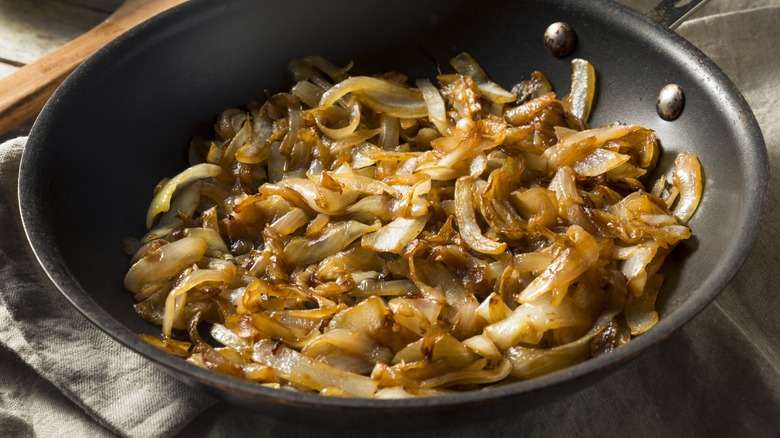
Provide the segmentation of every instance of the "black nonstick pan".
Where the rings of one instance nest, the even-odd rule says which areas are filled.
[[[61,86],[36,122],[22,160],[19,191],[23,221],[30,242],[44,270],[73,305],[104,331],[178,378],[236,404],[276,415],[332,424],[372,425],[380,417],[383,424],[413,426],[445,418],[465,420],[515,413],[565,395],[599,379],[661,341],[707,306],[730,280],[750,250],[760,227],[768,176],[766,150],[757,123],[741,95],[716,65],[690,44],[661,25],[625,7],[609,1],[512,0],[479,2],[459,0],[364,2],[193,0],[136,28],[92,57]],[[700,158],[705,174],[704,199],[690,223],[695,237],[675,249],[667,263],[667,280],[657,303],[661,319],[655,327],[614,352],[537,379],[456,395],[423,399],[369,400],[327,397],[269,389],[198,368],[140,341],[138,333],[160,333],[133,313],[133,298],[121,285],[129,262],[120,245],[125,237],[142,235],[151,190],[163,177],[175,174],[186,166],[189,139],[211,127],[218,112],[290,87],[286,66],[290,60],[316,53],[338,64],[355,62],[354,75],[398,69],[413,78],[432,77],[461,51],[468,51],[497,83],[509,88],[538,69],[547,75],[560,96],[568,94],[573,57],[588,59],[598,71],[598,91],[590,125],[599,126],[618,121],[642,125],[657,131],[663,150],[658,169],[668,169],[677,152],[690,151]],[[563,59],[552,56],[541,41],[547,25],[560,21],[568,22],[578,35],[576,49]],[[655,111],[658,92],[668,83],[679,84],[686,97],[684,111],[675,121],[662,120]]]

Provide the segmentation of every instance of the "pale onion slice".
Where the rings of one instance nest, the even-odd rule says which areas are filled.
[[[507,244],[503,242],[499,243],[484,236],[476,220],[475,208],[472,194],[473,178],[467,176],[458,178],[455,184],[455,203],[456,217],[459,230],[464,241],[469,247],[476,251],[486,254],[500,254],[506,250]]]
[[[477,355],[471,351],[460,341],[450,333],[433,331],[426,334],[422,340],[421,350],[425,355],[428,351],[431,362],[440,361],[447,363],[448,367],[457,369],[471,365],[478,359]]]
[[[378,144],[383,150],[389,150],[398,146],[399,145],[400,131],[400,122],[398,118],[384,114],[379,117],[380,133]]]
[[[314,326],[318,325],[307,320],[305,324],[294,324],[301,321],[287,321],[276,312],[265,312],[261,311],[252,313],[251,319],[253,327],[261,334],[263,338],[277,340],[282,342],[297,350],[299,350],[318,336],[320,333]]]
[[[577,161],[573,165],[573,169],[580,175],[591,177],[595,177],[604,174],[628,161],[631,156],[622,154],[606,149],[599,148],[594,151],[585,157]]]
[[[256,362],[271,367],[278,376],[295,383],[316,390],[320,390],[330,387],[336,387],[353,396],[362,397],[371,397],[376,391],[378,385],[373,379],[336,368],[317,360],[313,359],[283,345],[277,345],[274,341],[265,339],[258,342],[253,346],[252,359]]]
[[[213,324],[210,333],[212,337],[223,345],[239,350],[250,345],[247,342],[222,324]]]
[[[331,215],[342,213],[351,204],[357,199],[359,193],[346,190],[340,192],[328,189],[311,180],[302,178],[285,178],[275,184],[265,184],[264,189],[269,190],[276,186],[290,189],[297,193],[306,204],[316,212]]]
[[[372,365],[378,362],[383,363],[390,363],[394,355],[391,350],[378,344],[368,335],[360,332],[356,332],[341,328],[332,330],[316,337],[304,346],[301,352],[306,355],[324,361],[326,357],[334,350],[354,356],[358,357]]]
[[[166,183],[155,195],[148,210],[146,221],[146,225],[147,229],[151,229],[155,217],[159,214],[169,210],[172,197],[177,188],[184,186],[195,181],[219,176],[222,171],[221,167],[213,164],[203,163],[188,168],[166,182]]]
[[[435,126],[441,135],[446,136],[450,135],[453,128],[450,124],[447,118],[445,102],[438,89],[432,85],[428,79],[421,79],[416,82],[417,87],[421,90],[428,109],[428,117]]]
[[[210,228],[187,228],[182,231],[185,237],[193,237],[202,239],[207,242],[208,248],[205,255],[211,257],[221,257],[230,254],[230,251],[218,231]]]
[[[516,345],[525,338],[536,333],[540,334],[551,329],[582,325],[584,321],[583,316],[572,305],[570,300],[566,299],[560,304],[556,306],[543,302],[526,303],[517,307],[510,316],[484,328],[484,332],[502,351]]]
[[[584,204],[584,200],[580,194],[579,189],[576,183],[576,176],[572,168],[568,166],[563,166],[555,174],[548,187],[549,190],[555,193],[558,203],[559,210],[566,208],[567,204],[575,204],[580,205]]]
[[[394,298],[389,301],[388,305],[393,319],[396,323],[419,335],[422,335],[430,331],[435,325],[443,307],[442,304],[426,299],[414,298]],[[398,363],[394,358],[393,363]]]
[[[351,134],[335,141],[330,142],[329,147],[330,153],[335,155],[352,149],[353,155],[368,148],[379,149],[370,143],[366,143],[366,141],[380,134],[381,130],[377,128],[372,130],[364,129],[355,131]]]
[[[470,294],[464,285],[462,279],[453,272],[446,268],[442,263],[432,262],[420,259],[415,259],[412,257],[409,262],[409,269],[412,279],[423,292],[430,292],[434,298],[434,301],[439,301],[441,296],[450,305],[458,310],[469,298]]]
[[[556,145],[544,151],[542,156],[546,158],[551,166],[554,168],[571,165],[587,156],[608,141],[617,139],[639,129],[639,126],[631,125],[611,125],[604,127],[581,131],[566,136],[560,139]]]
[[[170,204],[169,210],[162,214],[156,226],[148,232],[141,238],[140,243],[144,244],[152,240],[164,237],[183,227],[184,223],[180,216],[181,214],[190,217],[194,214],[201,199],[201,191],[203,185],[201,181],[196,181],[183,187],[177,191]]]
[[[493,360],[499,360],[503,358],[502,353],[488,336],[484,334],[476,335],[463,341],[463,344],[473,352],[483,357]]]
[[[152,251],[146,256],[133,264],[124,279],[124,286],[129,290],[136,293],[140,292],[146,285],[170,279],[177,275],[187,267],[200,260],[208,249],[208,244],[204,239],[196,237],[187,237],[177,241],[164,245]]]
[[[466,369],[454,371],[424,380],[420,383],[420,387],[425,388],[434,388],[443,386],[464,385],[476,385],[487,384],[497,382],[502,380],[509,376],[513,368],[509,360],[501,360],[495,368],[472,369],[477,367],[470,367]],[[482,364],[482,360],[478,363]]]
[[[358,283],[354,289],[347,293],[347,296],[361,298],[375,296],[389,297],[398,296],[407,296],[417,293],[418,289],[412,281],[406,279],[396,280],[386,280],[382,281],[374,280],[377,275],[371,275],[372,279],[368,279],[363,281],[358,282],[358,274],[352,274],[353,279]]]
[[[358,174],[350,171],[346,172],[338,170],[327,174],[345,188],[360,193],[377,195],[388,194],[394,197],[400,197],[401,193],[395,188],[379,180]]]
[[[304,210],[299,208],[293,208],[275,221],[268,227],[271,228],[280,235],[284,236],[291,234],[296,230],[310,222],[310,219]]]
[[[512,314],[512,310],[509,307],[497,293],[493,292],[481,302],[476,311],[476,315],[483,319],[488,324],[492,324],[507,318]]]
[[[347,73],[353,66],[353,62],[351,61],[343,67],[338,67],[320,56],[312,55],[314,56],[308,56],[302,59],[303,62],[310,64],[329,76],[334,82],[338,82],[342,81],[348,77]]]
[[[641,296],[644,290],[648,275],[646,268],[651,263],[659,249],[659,244],[655,241],[645,241],[641,243],[630,247],[619,247],[615,248],[614,258],[624,261],[621,266],[621,270],[628,280],[628,284],[629,290],[633,296]]]
[[[572,62],[572,70],[571,93],[563,100],[568,106],[569,111],[583,123],[587,123],[591,109],[595,92],[595,86],[596,74],[592,64],[585,60],[581,59],[574,59]]]
[[[697,208],[701,199],[702,193],[702,175],[701,166],[696,156],[686,152],[682,152],[676,157],[674,167],[672,180],[674,185],[680,192],[680,197],[674,209],[674,213],[683,223],[687,223]]]
[[[324,90],[315,84],[307,80],[302,80],[297,83],[291,88],[290,92],[301,100],[305,104],[311,108],[316,108],[318,105]]]
[[[409,219],[401,217],[395,219],[391,222],[373,233],[363,235],[361,242],[362,246],[378,252],[386,252],[400,254],[404,247],[417,237],[423,229],[428,219],[427,215]]]
[[[639,297],[632,294],[627,299],[624,311],[626,321],[631,331],[631,335],[636,336],[642,334],[648,330],[658,322],[659,316],[656,310],[656,300],[663,281],[663,275],[657,274],[649,278],[646,283],[643,292]]]
[[[552,255],[548,252],[535,252],[531,252],[514,255],[513,264],[516,269],[521,272],[529,272],[542,271],[547,268],[553,259]]]
[[[416,118],[428,116],[427,106],[420,91],[388,80],[363,76],[357,76],[346,79],[332,87],[324,93],[320,102],[320,107],[328,107],[333,105],[344,96],[350,93],[355,94],[365,104],[376,111],[390,116],[404,118]]]
[[[510,347],[505,354],[512,366],[511,376],[525,380],[554,372],[581,362],[589,357],[591,340],[596,336],[597,332],[591,332],[581,338],[573,342],[548,349],[531,348],[520,346]]]
[[[370,335],[374,335],[388,324],[386,318],[390,312],[381,297],[370,297],[354,306],[346,309],[336,314],[328,324],[328,329],[332,330],[342,328]]]
[[[317,238],[295,237],[288,242],[283,251],[284,260],[289,264],[295,266],[307,265],[318,262],[345,249],[348,245],[365,234],[380,229],[381,223],[377,221],[374,225],[367,225],[356,221],[350,220],[334,224],[327,228]]]
[[[347,123],[342,128],[332,128],[328,127],[324,117],[323,117],[321,112],[315,112],[315,121],[318,128],[325,134],[331,138],[337,140],[345,139],[346,138],[354,133],[358,127],[361,119],[361,111],[357,99],[351,99],[347,104],[349,111],[349,118]]]

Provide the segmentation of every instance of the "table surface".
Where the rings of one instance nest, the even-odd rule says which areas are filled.
[[[121,4],[123,0],[0,0],[0,78],[11,74],[20,68],[60,47],[75,38],[91,29],[104,20]],[[32,124],[32,120],[0,137],[0,141],[29,133]]]

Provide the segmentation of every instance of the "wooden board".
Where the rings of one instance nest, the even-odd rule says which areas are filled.
[[[122,4],[123,0],[0,0],[0,78],[7,76],[19,69],[19,67],[61,46],[87,31],[103,20]],[[28,134],[34,121],[30,120],[0,137],[0,142]]]
[[[0,0],[0,62],[9,65],[20,66],[31,62],[50,52],[84,33],[101,22],[108,16],[109,12],[98,10],[96,8],[101,3],[106,10],[108,3],[101,0],[68,0],[69,2],[50,0]],[[70,2],[90,2],[90,7]]]

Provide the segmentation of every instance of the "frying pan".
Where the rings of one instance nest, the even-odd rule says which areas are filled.
[[[706,56],[673,32],[628,8],[608,1],[500,0],[479,3],[465,0],[401,1],[371,3],[300,0],[293,9],[284,1],[223,0],[216,2],[192,0],[132,30],[87,61],[57,91],[35,123],[21,163],[19,192],[23,223],[34,252],[51,279],[74,306],[106,333],[182,380],[213,393],[230,402],[278,416],[332,424],[369,425],[381,417],[383,426],[412,427],[447,417],[449,422],[516,413],[562,396],[596,381],[666,338],[710,303],[738,269],[756,238],[764,208],[768,169],[764,142],[751,110],[731,82]],[[327,397],[268,389],[194,367],[139,340],[138,333],[158,334],[159,330],[134,315],[132,296],[121,287],[129,262],[120,247],[125,236],[142,236],[144,215],[154,186],[164,177],[175,174],[186,166],[187,146],[193,134],[207,134],[218,112],[290,87],[285,68],[289,60],[316,53],[339,65],[354,60],[354,75],[398,69],[412,78],[433,77],[458,52],[468,51],[497,83],[510,87],[538,69],[547,75],[560,96],[568,94],[571,58],[587,58],[598,71],[598,91],[590,125],[598,126],[618,121],[643,125],[657,131],[663,150],[658,169],[668,169],[678,151],[691,151],[700,157],[705,174],[704,198],[690,223],[695,237],[676,248],[667,260],[667,280],[657,302],[661,321],[646,333],[612,353],[537,379],[455,395],[424,399],[372,400]],[[541,43],[545,27],[556,21],[567,21],[579,36],[575,51],[565,59],[551,56]],[[686,96],[685,109],[677,120],[664,122],[655,112],[658,90],[671,81],[681,86]]]

